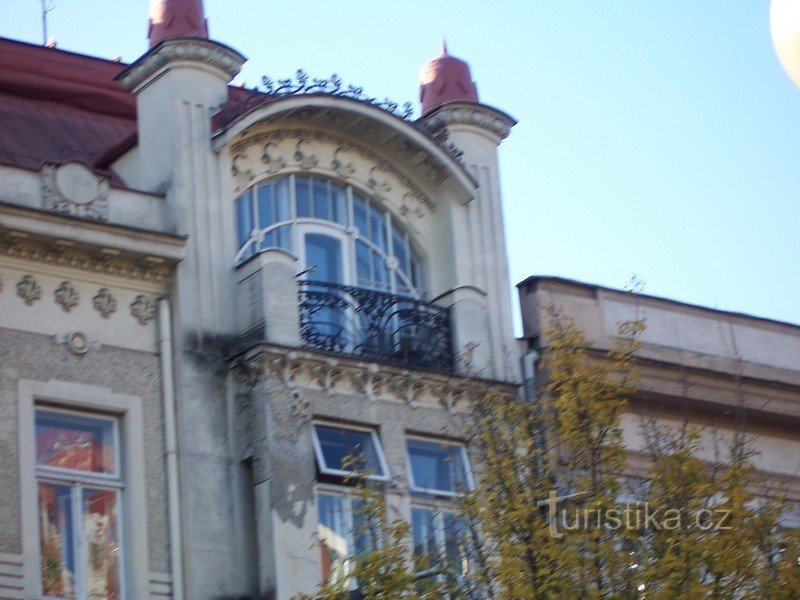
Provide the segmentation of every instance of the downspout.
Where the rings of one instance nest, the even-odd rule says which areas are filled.
[[[172,599],[177,600],[184,600],[183,562],[180,489],[178,455],[175,390],[174,386],[173,347],[170,302],[168,298],[159,298],[158,303],[159,329],[159,349],[162,377],[162,391],[164,408],[165,452],[167,474],[170,553],[170,560],[172,576]]]
[[[522,364],[523,384],[524,396],[526,400],[533,400],[537,390],[536,389],[537,384],[536,377],[536,364],[540,356],[538,351],[534,349],[530,349],[522,358]]]

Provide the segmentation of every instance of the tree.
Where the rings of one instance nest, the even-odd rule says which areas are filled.
[[[648,445],[649,468],[636,486],[637,501],[623,498],[629,478],[620,420],[630,397],[637,392],[635,366],[642,321],[622,323],[613,349],[605,353],[595,350],[570,319],[552,310],[540,369],[542,378],[533,400],[487,393],[475,402],[472,413],[470,448],[477,486],[455,502],[466,527],[461,546],[470,566],[469,574],[448,573],[447,565],[414,562],[408,543],[409,525],[401,520],[388,521],[384,495],[364,478],[357,487],[369,525],[370,551],[351,557],[364,598],[435,598],[547,600],[554,598],[800,598],[800,534],[779,528],[785,505],[783,495],[757,476],[752,464],[753,444],[747,433],[743,396],[738,410],[738,428],[728,437],[712,431],[715,451],[710,459],[703,451],[708,433],[692,423],[688,409],[682,426],[668,427],[651,418],[641,426]],[[316,597],[334,599],[347,597],[341,584],[324,586]],[[448,575],[445,579],[420,579],[420,570]]]

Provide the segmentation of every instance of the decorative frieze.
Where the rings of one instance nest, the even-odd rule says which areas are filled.
[[[364,361],[349,357],[335,358],[302,349],[288,351],[284,348],[264,344],[253,350],[249,357],[241,362],[235,370],[247,381],[246,385],[253,385],[254,374],[273,380],[293,390],[312,389],[360,395],[371,401],[381,400],[400,401],[413,408],[425,404],[435,403],[438,407],[452,412],[462,407],[465,411],[472,400],[488,393],[517,394],[517,386],[505,383],[434,372],[414,370]]]
[[[170,279],[172,271],[170,267],[162,264],[148,263],[140,265],[121,259],[114,260],[107,257],[94,257],[76,250],[46,248],[41,246],[22,242],[15,240],[0,240],[0,255],[34,262],[131,279],[163,284]]]
[[[272,175],[291,169],[311,170],[322,166],[318,153],[312,155],[303,146],[312,142],[332,145],[330,169],[344,179],[357,175],[357,169],[352,161],[345,162],[341,157],[344,153],[351,153],[359,156],[370,164],[369,170],[361,174],[361,180],[377,193],[390,191],[391,186],[386,177],[378,178],[376,174],[382,172],[390,175],[404,190],[404,198],[431,213],[435,208],[433,201],[410,178],[395,167],[393,163],[366,147],[351,140],[328,132],[306,128],[281,128],[250,135],[230,146],[233,154],[231,170],[234,177],[238,179],[240,189],[248,186],[260,173],[254,171],[255,165],[248,164],[248,151],[253,145],[263,148],[259,161],[266,166],[264,175]],[[294,150],[288,152],[293,160],[287,160],[276,151],[277,145],[287,140],[296,140]],[[418,160],[419,149],[404,148],[409,158]],[[437,172],[434,179],[438,182],[444,175]]]
[[[69,281],[63,281],[54,293],[54,297],[57,304],[61,307],[64,312],[69,312],[79,304],[80,296],[75,287]]]
[[[34,276],[30,275],[24,275],[16,285],[17,295],[21,298],[27,306],[31,306],[42,297],[42,288]]]

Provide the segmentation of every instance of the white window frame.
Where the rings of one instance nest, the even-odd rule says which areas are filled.
[[[366,478],[376,481],[389,481],[390,474],[377,431],[373,428],[327,421],[315,420],[312,423],[312,442],[319,470],[321,474],[333,476],[344,477],[352,476],[354,471],[330,468],[327,465],[317,433],[316,426],[322,426],[345,430],[369,433],[371,437],[382,473],[383,474],[370,474]]]
[[[440,445],[444,447],[457,447],[461,449],[461,455],[465,477],[465,483],[468,490],[474,490],[474,483],[467,451],[465,443],[445,439],[409,434],[406,438],[405,450],[409,480],[412,492],[432,496],[451,498],[455,498],[463,496],[463,492],[436,489],[417,486],[414,480],[414,475],[412,467],[411,454],[408,445],[408,440],[417,440]]]
[[[146,598],[149,594],[149,562],[148,557],[146,480],[144,462],[144,425],[142,401],[139,397],[115,393],[104,387],[56,380],[40,381],[19,379],[18,388],[20,497],[21,505],[23,554],[26,558],[23,567],[25,597],[42,598],[38,492],[38,482],[42,477],[55,483],[80,480],[88,486],[113,489],[112,481],[100,474],[92,474],[71,469],[45,468],[37,466],[35,427],[35,411],[40,408],[52,412],[56,406],[67,412],[83,414],[95,418],[109,415],[118,422],[118,474],[122,485],[118,488],[119,540],[122,555],[120,561],[120,581],[122,597],[127,599]]]

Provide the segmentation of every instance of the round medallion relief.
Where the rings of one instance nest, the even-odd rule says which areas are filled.
[[[97,196],[99,192],[99,183],[97,178],[92,171],[83,165],[76,163],[68,163],[59,167],[55,176],[55,182],[61,195],[67,200],[75,204],[87,204],[93,201]]]

